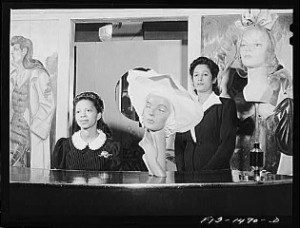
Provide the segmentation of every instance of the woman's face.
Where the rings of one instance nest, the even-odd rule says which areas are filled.
[[[206,64],[200,64],[195,67],[192,77],[193,84],[198,93],[212,93],[212,89],[213,85],[216,81],[216,78],[213,79],[213,77],[209,68]]]
[[[245,32],[242,39],[240,48],[240,52],[241,58],[243,65],[247,67],[248,68],[254,68],[264,66],[267,64],[268,57],[269,53],[268,50],[270,43],[269,37],[268,37],[267,33],[257,28],[253,28]]]
[[[81,129],[85,129],[85,130],[89,129],[94,128],[96,129],[97,123],[97,119],[98,121],[101,117],[101,113],[98,113],[97,110],[92,101],[88,100],[81,100],[76,104],[75,113],[75,119],[78,125]]]
[[[26,53],[26,49],[22,51],[22,49],[21,49],[19,44],[13,44],[15,45],[11,46],[11,58],[12,56],[11,60],[14,62],[12,63],[21,64],[23,60]]]
[[[148,129],[153,131],[157,131],[163,129],[170,114],[171,108],[170,102],[165,98],[161,96],[150,94],[146,99],[146,103],[143,112],[143,120],[144,126]]]

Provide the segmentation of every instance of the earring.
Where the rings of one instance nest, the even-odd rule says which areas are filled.
[[[247,78],[247,68],[243,65],[240,54],[238,57],[238,61],[240,66],[240,68],[236,68],[236,71],[241,78]]]

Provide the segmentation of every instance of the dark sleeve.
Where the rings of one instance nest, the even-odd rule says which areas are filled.
[[[187,132],[185,133],[176,133],[175,138],[174,148],[175,152],[175,159],[177,171],[183,171],[185,170],[184,163],[185,165],[184,158],[184,153],[186,146],[187,142],[184,136],[184,134],[187,134]]]
[[[276,143],[280,151],[285,154],[291,156],[293,155],[293,112],[294,114],[293,107],[293,101],[291,98],[287,98],[280,102],[274,111],[275,119],[277,119],[278,124],[275,131],[275,137]]]
[[[222,105],[222,109],[220,119],[221,117],[220,136],[220,143],[218,148],[216,152],[209,162],[202,169],[221,169],[225,168],[230,167],[230,160],[232,155],[234,151],[236,138],[237,124],[237,115],[236,106],[234,100],[226,98],[220,98]]]
[[[109,140],[108,147],[107,149],[110,154],[112,154],[110,166],[110,170],[108,171],[118,171],[122,168],[121,167],[122,156],[120,143],[112,140]]]
[[[68,139],[64,138],[62,138],[58,140],[54,148],[52,157],[51,162],[51,168],[58,169],[66,169],[66,155],[69,149],[70,149],[69,146]]]

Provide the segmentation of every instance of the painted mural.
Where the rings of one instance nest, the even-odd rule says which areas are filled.
[[[55,120],[56,98],[56,85],[58,61],[57,49],[58,51],[57,21],[11,21],[10,48],[10,126],[10,166],[17,166],[50,169],[51,159],[51,153],[55,140]]]

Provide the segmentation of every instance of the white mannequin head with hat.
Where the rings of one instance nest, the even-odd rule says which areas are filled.
[[[127,79],[129,84],[128,91],[129,96],[145,130],[144,136],[139,145],[144,149],[145,153],[143,159],[148,169],[150,175],[161,177],[166,177],[165,162],[166,137],[167,137],[177,132],[185,132],[196,126],[202,119],[203,115],[203,111],[201,106],[193,95],[191,94],[169,75],[156,73],[154,70],[129,70]]]

